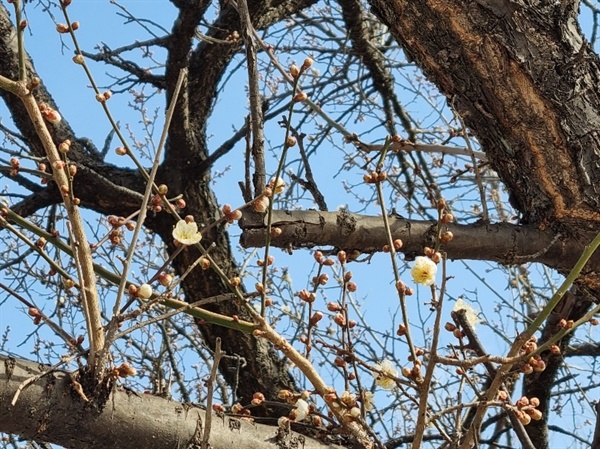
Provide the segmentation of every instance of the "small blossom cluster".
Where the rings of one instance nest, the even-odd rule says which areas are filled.
[[[386,172],[376,171],[375,172],[371,172],[363,176],[363,181],[368,184],[373,184],[381,182],[386,180],[388,176]]]
[[[435,277],[437,270],[437,265],[431,258],[422,256],[417,256],[413,267],[411,271],[411,275],[415,283],[427,286],[432,286],[435,282]]]
[[[267,211],[269,207],[271,202],[271,198],[274,194],[278,194],[282,193],[285,189],[286,185],[282,178],[278,177],[276,178],[272,178],[269,183],[265,188],[262,194],[253,200],[252,205],[254,211],[259,213],[263,213]]]
[[[231,224],[235,221],[240,220],[242,217],[242,212],[238,209],[233,210],[229,204],[225,204],[222,208],[221,210],[223,214],[224,218],[227,222],[227,223]]]
[[[538,408],[540,405],[540,400],[536,397],[529,398],[524,396],[517,400],[514,406],[509,405],[507,406],[515,415],[520,422],[524,425],[528,425],[533,420],[540,421],[543,416],[542,412]],[[509,397],[508,393],[504,390],[500,390],[498,393],[498,399],[502,402],[507,402]]]
[[[543,372],[546,368],[546,363],[539,354],[535,354],[520,366],[521,371],[526,374],[530,374],[534,372]],[[531,354],[538,349],[537,342],[537,337],[532,336],[523,346],[520,350],[520,355],[527,355]],[[560,349],[556,344],[552,351],[560,353]]]
[[[113,368],[112,372],[111,374],[115,377],[121,377],[123,378],[128,377],[135,376],[137,372],[137,370],[128,363],[124,362],[118,367]]]
[[[310,392],[306,390],[299,394],[293,393],[289,390],[283,389],[278,392],[278,398],[287,402],[295,406],[287,417],[283,417],[279,419],[278,423],[280,427],[284,427],[288,426],[290,421],[297,422],[306,420],[310,420],[313,425],[319,428],[322,424],[320,416],[314,414],[315,410],[315,405],[307,403],[307,400],[310,396]]]
[[[373,375],[374,375],[376,385],[384,389],[391,390],[396,386],[396,380],[398,373],[392,362],[386,359],[384,359],[379,363],[374,366],[375,370]]]
[[[199,242],[202,238],[202,234],[198,231],[198,227],[194,220],[193,216],[189,215],[182,220],[179,220],[176,225],[172,232],[173,237],[175,241],[179,244],[186,246],[193,245]]]
[[[295,64],[290,65],[290,74],[292,78],[296,80],[297,79],[307,70],[312,66],[314,61],[310,58],[306,58],[300,68]]]
[[[60,114],[54,109],[45,103],[41,102],[38,105],[39,110],[44,119],[53,124],[57,124],[61,122],[62,118]]]
[[[112,215],[107,217],[108,224],[112,227],[108,234],[108,238],[112,245],[117,245],[121,243],[123,231],[122,233],[122,227],[125,227],[127,230],[132,231],[134,230],[135,226],[134,222],[123,217],[119,217]]]

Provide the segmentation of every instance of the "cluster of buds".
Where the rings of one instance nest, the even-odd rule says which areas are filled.
[[[26,87],[29,91],[30,91],[36,88],[41,84],[41,80],[39,77],[35,76],[34,76],[27,82]]]
[[[257,261],[257,265],[261,267],[268,266],[272,265],[274,262],[274,256],[270,255],[269,255],[266,262],[265,261],[265,260],[260,259]]]
[[[251,401],[252,405],[257,406],[258,406],[264,403],[266,399],[265,398],[264,394],[260,392],[255,392]]]
[[[161,212],[163,209],[163,202],[162,198],[160,194],[154,194],[150,200],[150,202],[149,207],[152,212],[157,213]]]
[[[449,243],[453,238],[454,237],[452,232],[450,231],[445,231],[440,234],[440,242],[444,244]]]
[[[413,364],[412,368],[408,367],[403,367],[401,371],[403,376],[409,379],[413,380],[418,383],[423,379],[421,372],[422,366],[422,362],[417,359]]]
[[[437,264],[441,261],[442,257],[441,253],[433,249],[428,247],[424,247],[424,252],[425,256],[429,257],[433,262]]]
[[[459,328],[453,323],[449,322],[446,322],[444,326],[445,330],[446,330],[453,333],[454,337],[459,339],[465,337],[465,332]]]
[[[109,224],[112,228],[109,232],[108,237],[110,241],[113,245],[117,245],[121,243],[122,233],[121,227],[125,226],[130,232],[134,230],[135,226],[134,222],[127,219],[123,217],[118,217],[113,215],[109,215],[107,219]]]
[[[364,182],[368,184],[372,184],[376,183],[381,182],[387,179],[387,172],[377,171],[373,172],[371,172],[364,175],[363,178]]]
[[[114,377],[128,377],[133,376],[137,373],[136,369],[126,362],[125,362],[120,365],[120,366],[113,369],[113,373],[112,373]]]
[[[10,176],[13,177],[18,175],[20,168],[20,160],[16,157],[12,157],[10,160],[10,164],[11,168],[10,172]]]
[[[100,93],[96,94],[95,99],[100,103],[104,103],[112,97],[112,92],[110,91],[105,91],[104,93]]]
[[[538,421],[542,419],[542,412],[536,407],[539,407],[540,403],[539,399],[536,397],[528,398],[523,395],[515,404],[516,408],[513,409],[513,413],[515,413],[516,417],[523,425],[527,425],[533,420]]]
[[[546,364],[539,354],[535,354],[526,361],[520,368],[522,372],[526,374],[530,374],[534,372],[543,372],[546,368]],[[537,337],[533,336],[521,347],[520,352],[521,355],[528,355],[534,353],[538,348],[537,341]],[[557,347],[553,350],[560,352],[560,348]]]
[[[318,286],[318,285],[322,286],[326,285],[329,279],[329,275],[325,273],[323,273],[318,276],[314,276],[311,281],[314,286]]]
[[[38,309],[34,307],[30,307],[28,310],[29,317],[30,316],[34,318],[33,322],[35,325],[39,325],[42,319],[42,316]]]
[[[70,151],[71,143],[72,143],[70,139],[66,139],[58,145],[58,151],[64,154],[68,153]]]
[[[225,40],[229,42],[235,42],[239,40],[240,36],[238,31],[233,31],[232,33],[226,36]]]
[[[414,290],[410,287],[405,284],[402,280],[398,280],[395,285],[397,290],[400,294],[404,294],[406,296],[410,296],[414,294]]]
[[[132,284],[129,285],[128,290],[129,295],[142,299],[148,299],[152,297],[153,291],[152,287],[148,284],[144,283],[139,286]]]
[[[403,246],[403,243],[401,239],[396,239],[392,242],[395,251],[399,251]],[[389,253],[390,251],[390,245],[387,244],[383,246],[382,251],[385,253]]]
[[[313,404],[309,404],[305,401],[312,395],[309,391],[305,390],[301,393],[294,393],[289,390],[283,389],[278,392],[278,398],[285,401],[289,404],[296,406],[290,413],[287,420],[295,421],[301,421],[310,417],[314,424],[320,426],[320,420],[317,424],[312,418],[311,414],[315,413],[315,408]],[[279,425],[288,424],[289,421],[279,422]]]
[[[295,64],[290,65],[290,75],[291,75],[293,79],[298,79],[302,73],[304,73],[307,69],[311,67],[314,61],[310,58],[306,58],[300,68]]]
[[[321,251],[316,251],[313,255],[313,257],[318,264],[325,266],[331,266],[335,263],[333,259],[326,258]]]
[[[447,212],[447,204],[445,200],[443,199],[438,199],[436,204],[438,211],[440,214],[440,222],[446,224],[454,222],[454,217],[451,213]]]
[[[231,206],[229,204],[225,204],[222,208],[222,212],[227,223],[231,224],[235,221],[240,220],[242,217],[242,212],[238,209],[232,210]]]
[[[246,417],[251,415],[251,414],[250,410],[249,410],[240,404],[239,403],[235,403],[231,408],[231,412],[232,414],[246,416]]]
[[[313,303],[316,299],[316,293],[314,292],[310,292],[305,289],[301,289],[297,294],[298,297],[303,301],[309,303]]]
[[[353,276],[353,272],[349,271],[344,274],[343,280],[347,291],[352,293],[357,291],[357,284],[351,280]]]
[[[346,407],[346,411],[343,415],[343,420],[347,422],[351,422],[356,420],[360,417],[361,413],[360,407],[358,405],[357,401],[356,396],[348,391],[344,391],[339,398],[341,403]]]
[[[44,119],[50,123],[55,124],[59,123],[62,119],[61,115],[54,109],[45,103],[41,101],[38,105],[39,110]]]
[[[75,31],[79,29],[80,25],[78,21],[74,21],[76,22],[72,22],[70,26],[66,24],[62,23],[57,24],[56,27],[57,32],[61,34],[65,34],[70,32],[71,31]]]
[[[574,321],[572,320],[561,319],[559,323],[559,325],[562,329],[569,330],[573,328],[574,326]]]
[[[538,353],[532,357],[528,359],[526,363],[520,366],[521,371],[525,374],[530,374],[534,372],[543,372],[546,368],[546,363]]]
[[[270,200],[269,196],[272,195],[272,190],[267,187],[264,193],[253,200],[252,205],[254,211],[260,213],[265,213],[268,209],[270,204]]]
[[[538,347],[537,344],[537,339],[536,335],[529,338],[529,339],[522,347],[520,351],[520,354],[525,355],[531,354],[532,352],[536,351]]]
[[[76,339],[70,339],[69,343],[73,346],[75,347],[78,346],[83,343],[84,339],[84,337],[83,335],[79,335]]]

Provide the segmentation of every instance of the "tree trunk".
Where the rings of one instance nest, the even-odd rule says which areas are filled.
[[[600,229],[600,89],[600,61],[582,35],[577,22],[578,1],[528,3],[508,0],[488,1],[440,0],[368,0],[372,7],[407,53],[446,96],[450,105],[458,112],[477,137],[488,159],[507,187],[523,217],[522,222],[535,225],[541,230],[551,228],[566,240],[586,246]],[[535,448],[547,448],[547,401],[541,409],[545,419],[533,422],[526,427]],[[579,279],[579,285],[588,298],[597,301],[600,287],[599,272],[587,266]],[[526,381],[524,391],[525,396],[548,394],[553,383],[546,377],[542,392],[539,383]],[[588,303],[584,300],[583,310],[577,305],[563,312],[562,318],[575,319],[583,314]],[[565,274],[570,267],[561,270]]]

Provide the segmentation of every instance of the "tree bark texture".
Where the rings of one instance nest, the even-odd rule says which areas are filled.
[[[582,35],[577,20],[579,1],[529,2],[517,0],[425,0],[416,2],[408,0],[369,0],[374,12],[387,26],[408,55],[421,67],[429,79],[437,86],[475,134],[493,167],[499,174],[523,215],[523,222],[535,225],[541,230],[551,228],[581,246],[587,245],[600,229],[600,89],[600,60]],[[541,407],[545,419],[531,422],[526,428],[536,448],[548,448],[547,403]],[[600,289],[600,271],[589,265],[578,283],[591,298],[598,300]],[[529,397],[540,393],[539,382],[525,382],[523,393]],[[564,316],[582,316],[579,307],[573,307]],[[545,379],[545,395],[551,388],[551,379]]]
[[[67,448],[121,449],[142,448],[167,449],[180,449],[196,447],[204,431],[205,411],[192,404],[184,404],[147,394],[140,394],[117,387],[100,410],[94,409],[75,392],[70,374],[59,371],[46,374],[21,392],[14,406],[10,404],[18,388],[25,381],[48,370],[48,366],[0,355],[0,420],[3,432],[16,433],[26,438],[58,444]],[[280,435],[277,427],[251,423],[233,417],[213,415],[209,443],[213,449],[257,449],[278,449],[282,447],[303,447],[307,449],[325,449],[339,446],[318,441],[291,431]]]
[[[541,230],[536,225],[515,225],[508,223],[488,223],[480,222],[471,225],[449,224],[443,227],[452,232],[455,238],[441,247],[451,259],[489,260],[509,265],[531,262],[540,262],[559,270],[568,271],[574,266],[584,248],[583,242],[563,236],[549,229]],[[272,238],[271,245],[288,249],[334,246],[351,254],[355,252],[366,254],[380,251],[389,242],[381,217],[360,215],[341,210],[336,212],[304,211],[274,211],[272,226],[280,228],[282,232],[279,236]],[[390,228],[393,239],[401,239],[404,244],[400,250],[407,260],[413,260],[415,256],[422,254],[424,246],[434,247],[438,223],[428,221],[410,220],[395,216],[389,216]],[[246,247],[263,247],[266,225],[251,221],[242,225],[241,244]],[[600,271],[600,254],[595,254],[588,263],[587,270]]]
[[[541,226],[565,224],[575,237],[587,238],[587,230],[598,231],[600,219],[600,116],[599,101],[600,61],[581,34],[577,21],[578,1],[549,2],[500,1],[430,0],[415,2],[404,0],[370,0],[373,10],[388,26],[395,37],[441,91],[477,137],[493,166],[515,198],[526,219]]]

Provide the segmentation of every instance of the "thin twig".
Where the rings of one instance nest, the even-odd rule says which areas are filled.
[[[209,379],[208,378],[207,393],[207,402],[204,431],[201,443],[201,449],[209,449],[209,443],[208,443],[210,435],[212,420],[212,407],[214,391],[214,387],[218,371],[218,367],[221,359],[226,353],[221,350],[221,338],[216,338],[213,362]]]
[[[264,148],[264,123],[259,86],[259,75],[258,70],[256,44],[253,38],[253,29],[249,12],[246,0],[237,0],[238,10],[242,24],[242,35],[245,43],[249,88],[249,97],[251,117],[252,140],[252,154],[254,161],[254,167],[255,171],[253,176],[255,197],[263,193],[266,185],[266,172]]]

